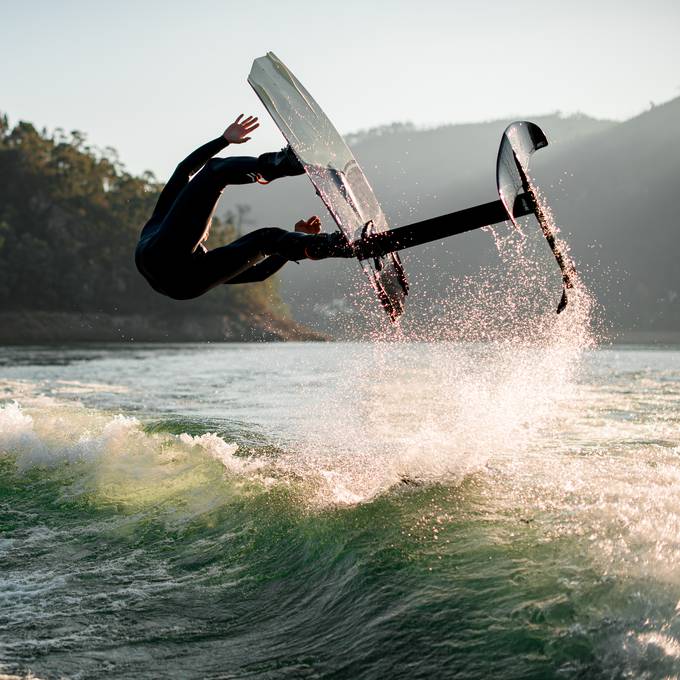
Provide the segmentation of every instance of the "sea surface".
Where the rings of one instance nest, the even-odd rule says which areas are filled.
[[[0,348],[0,676],[51,678],[680,678],[680,349],[490,340],[486,342],[398,342],[295,344],[221,344]]]

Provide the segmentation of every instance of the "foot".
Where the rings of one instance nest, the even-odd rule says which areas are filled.
[[[333,257],[349,258],[354,257],[355,253],[344,234],[340,232],[336,232],[331,234],[316,234],[305,248],[305,254],[308,259],[317,260]]]
[[[276,254],[293,261],[308,259],[316,260],[331,257],[344,257],[349,258],[354,256],[353,250],[344,235],[338,232],[332,234],[320,233],[311,234],[298,232],[284,232],[272,245],[271,250],[266,254]]]
[[[304,168],[289,145],[278,152],[270,152],[260,155],[258,159],[258,171],[264,181],[267,182],[286,176],[294,176],[304,174]]]
[[[304,233],[296,232],[284,232],[272,245],[270,254],[276,254],[290,261],[299,261],[307,258],[306,252],[306,248],[309,243],[309,239],[317,238],[317,236],[308,235]]]

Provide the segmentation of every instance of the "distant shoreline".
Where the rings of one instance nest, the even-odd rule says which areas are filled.
[[[43,345],[83,342],[125,343],[134,342],[163,343],[194,342],[244,342],[333,341],[331,336],[313,330],[295,321],[261,313],[241,313],[226,315],[189,315],[182,317],[166,317],[159,315],[27,311],[23,312],[0,312],[0,345]],[[600,346],[645,345],[680,345],[680,331],[657,331],[619,330],[611,333],[609,340]]]
[[[615,346],[622,345],[633,345],[638,344],[651,345],[680,345],[680,331],[649,331],[630,330],[626,331],[620,331],[607,343]]]
[[[294,321],[260,313],[239,313],[231,315],[189,315],[182,317],[166,317],[153,315],[32,311],[28,312],[0,312],[0,345],[55,344],[69,342],[192,342],[212,341],[219,342],[305,341],[325,341],[329,338]]]

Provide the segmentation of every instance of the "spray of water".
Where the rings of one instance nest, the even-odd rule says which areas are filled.
[[[578,400],[575,377],[583,351],[595,343],[590,328],[593,300],[577,277],[565,312],[555,315],[560,279],[536,223],[491,232],[499,255],[497,267],[489,267],[472,276],[454,278],[444,296],[416,313],[421,323],[387,326],[382,316],[371,334],[372,342],[348,348],[335,375],[336,384],[321,399],[311,386],[306,394],[307,416],[276,454],[246,458],[231,444],[209,434],[195,440],[188,435],[152,441],[136,421],[121,417],[100,422],[90,414],[76,427],[83,414],[69,413],[69,427],[52,404],[51,418],[37,424],[16,405],[4,409],[3,445],[19,451],[17,462],[20,468],[53,460],[79,461],[91,456],[104,461],[103,452],[117,452],[114,458],[142,467],[141,459],[121,457],[121,450],[149,448],[163,460],[166,449],[179,460],[197,449],[220,461],[228,475],[256,478],[265,485],[292,480],[306,488],[303,495],[311,505],[362,502],[402,484],[453,483],[497,457],[521,457],[554,426],[566,404]],[[368,298],[364,284],[359,297]]]
[[[293,454],[281,462],[308,478],[318,478],[317,496],[328,502],[358,502],[401,484],[438,482],[453,483],[497,457],[519,457],[550,435],[565,408],[580,399],[576,380],[583,352],[596,344],[591,327],[594,300],[574,272],[567,307],[561,314],[554,313],[561,291],[559,272],[534,217],[525,224],[491,232],[499,255],[499,263],[472,276],[454,279],[445,294],[427,309],[417,311],[425,323],[375,327],[371,343],[359,350],[352,348],[341,373],[344,377],[328,399],[317,405],[310,393],[309,431],[301,431]],[[549,211],[544,212],[554,233],[559,232]],[[559,240],[558,247],[567,254],[567,245]]]

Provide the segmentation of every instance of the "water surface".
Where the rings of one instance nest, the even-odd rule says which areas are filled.
[[[386,678],[659,678],[680,676],[680,539],[680,350],[630,347],[593,350],[492,343],[269,344],[0,349],[0,672],[44,678]]]

